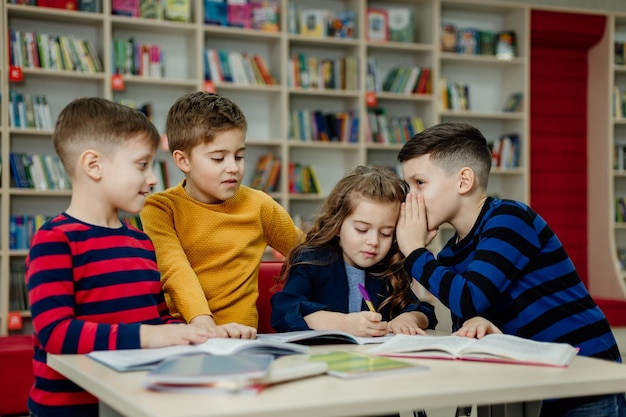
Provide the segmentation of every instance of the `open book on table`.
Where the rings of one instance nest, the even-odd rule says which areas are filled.
[[[394,336],[392,335],[377,337],[361,337],[355,336],[349,333],[337,330],[305,330],[301,331],[295,331],[276,333],[258,334],[257,338],[261,340],[276,342],[284,342],[308,345],[335,344],[356,344],[360,345],[371,344],[378,344],[390,339]]]
[[[87,356],[118,371],[132,371],[153,369],[157,364],[170,357],[202,352],[215,355],[246,354],[271,354],[276,356],[309,353],[309,347],[292,343],[276,342],[260,340],[221,338],[212,338],[201,344],[172,346],[161,348],[95,351],[91,352]]]
[[[380,355],[389,356],[442,359],[452,359],[519,364],[564,367],[568,366],[577,354],[578,349],[566,343],[554,343],[534,341],[511,335],[495,334],[489,334],[480,339],[475,339],[451,335],[447,336],[421,336],[397,335],[384,343],[369,349],[368,352]]]

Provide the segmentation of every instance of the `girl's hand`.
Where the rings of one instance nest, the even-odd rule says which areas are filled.
[[[419,323],[418,318],[416,314],[418,312],[407,312],[401,314],[392,320],[388,324],[388,332],[397,334],[416,335],[425,335],[426,333],[423,329],[419,327]]]
[[[346,331],[356,336],[365,337],[385,336],[388,332],[387,328],[389,324],[385,321],[382,321],[382,315],[376,312],[362,311],[362,312],[346,314],[345,316],[346,322]]]

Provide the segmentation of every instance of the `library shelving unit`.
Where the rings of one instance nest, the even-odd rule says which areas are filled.
[[[11,273],[17,271],[27,255],[27,250],[10,250],[10,216],[18,214],[42,214],[51,216],[65,209],[69,201],[69,191],[39,191],[14,187],[11,181],[9,158],[11,152],[53,153],[50,129],[15,128],[9,126],[9,91],[47,95],[53,122],[65,105],[77,96],[98,96],[132,103],[138,107],[150,103],[154,124],[163,133],[167,111],[176,98],[186,93],[211,88],[241,105],[248,119],[245,184],[251,184],[257,159],[270,151],[282,161],[278,188],[270,194],[295,217],[310,218],[333,186],[347,171],[359,164],[371,164],[398,168],[396,156],[402,144],[371,140],[365,122],[372,107],[383,108],[390,117],[420,117],[424,126],[447,121],[466,121],[479,127],[491,142],[503,134],[518,133],[521,146],[519,168],[494,169],[488,192],[504,197],[529,201],[529,130],[528,126],[529,6],[489,0],[344,0],[280,0],[280,31],[274,32],[209,25],[205,24],[203,0],[192,0],[191,22],[175,22],[111,15],[111,0],[102,0],[102,11],[92,13],[3,3],[0,7],[0,42],[6,45],[8,29],[46,33],[53,36],[68,35],[90,40],[103,64],[104,71],[96,73],[71,72],[37,68],[22,68],[23,81],[9,81],[8,52],[0,58],[1,103],[0,156],[6,165],[0,183],[0,334],[29,331],[28,309],[10,309]],[[439,42],[442,22],[494,32],[512,29],[517,34],[517,55],[509,61],[491,56],[441,53]],[[219,81],[205,82],[205,58],[208,48],[260,55],[277,83],[270,85],[250,85]],[[335,141],[300,140],[294,133],[294,114],[309,111],[347,113],[360,121],[352,140]],[[289,6],[298,12],[313,9],[340,12],[351,11],[355,17],[354,38],[311,37],[289,30]],[[158,44],[165,58],[161,74],[151,77],[115,73],[113,40],[129,40],[140,43]],[[418,95],[374,90],[367,82],[368,64],[374,62],[382,78],[399,65],[431,69],[430,89]],[[340,61],[354,70],[343,76],[345,84],[336,88],[300,85],[293,82],[290,61],[301,56],[315,59]],[[368,40],[367,10],[372,9],[404,8],[410,10],[414,26],[413,42]],[[442,89],[439,79],[469,84],[471,105],[469,110],[459,111],[444,110],[441,105]],[[299,193],[290,188],[289,163],[313,166],[319,178],[320,192],[309,194]],[[519,111],[505,112],[502,108],[509,95],[520,92],[524,103]],[[14,314],[24,321],[23,330],[9,330],[9,320]],[[176,184],[183,177],[170,162],[170,185]],[[441,245],[452,232],[444,230],[433,245]],[[161,150],[160,158],[170,160],[169,155]]]
[[[624,100],[623,93],[626,89],[626,65],[615,62],[615,42],[626,43],[626,13],[613,13],[608,15],[604,37],[590,50],[589,63],[589,82],[588,94],[589,98],[588,135],[588,217],[588,258],[590,275],[588,284],[592,296],[612,300],[626,300],[625,268],[620,261],[626,251],[626,222],[617,220],[620,209],[617,203],[618,198],[626,199],[626,174],[623,163],[618,165],[618,157],[617,146],[626,146],[626,120],[618,102]],[[619,312],[623,322],[624,305],[616,307],[614,313]],[[615,88],[621,91],[621,97],[616,97]],[[604,312],[612,307],[609,303]]]

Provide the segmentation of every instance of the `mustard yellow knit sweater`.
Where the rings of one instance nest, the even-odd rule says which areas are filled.
[[[188,196],[183,187],[184,179],[180,184],[163,192],[150,195],[141,214],[143,229],[150,237],[154,244],[163,287],[168,305],[172,314],[188,322],[198,315],[212,315],[218,325],[233,322],[256,327],[258,320],[256,305],[258,294],[258,272],[261,259],[267,245],[284,254],[305,237],[294,224],[288,213],[267,194],[242,185],[232,198],[220,204],[204,204]]]

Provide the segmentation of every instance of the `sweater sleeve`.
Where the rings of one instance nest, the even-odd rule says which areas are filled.
[[[163,288],[169,308],[174,316],[181,316],[184,321],[188,322],[198,315],[211,315],[211,311],[198,278],[188,260],[180,241],[174,222],[174,202],[170,200],[161,193],[149,196],[141,213],[141,219],[144,230],[152,240],[154,245]]]
[[[266,242],[273,248],[282,254],[287,255],[289,251],[299,243],[304,242],[305,235],[294,223],[288,212],[273,199],[270,199],[264,206],[262,214],[263,216],[263,225]]]

